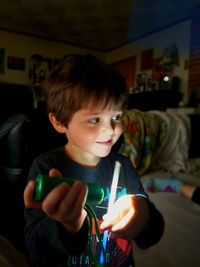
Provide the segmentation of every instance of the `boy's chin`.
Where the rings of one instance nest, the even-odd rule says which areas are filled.
[[[101,152],[99,152],[97,156],[101,158],[105,157],[109,155],[111,151],[111,148],[109,151]]]

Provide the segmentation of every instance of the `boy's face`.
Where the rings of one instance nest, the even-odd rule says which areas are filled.
[[[73,148],[69,150],[80,154],[85,157],[88,156],[88,159],[92,159],[94,155],[94,157],[103,157],[107,156],[110,152],[112,147],[116,142],[122,133],[122,122],[121,124],[122,110],[113,110],[107,109],[101,110],[97,107],[98,108],[91,108],[81,109],[74,114],[67,128],[65,128],[65,133],[67,137],[68,141],[67,148]]]

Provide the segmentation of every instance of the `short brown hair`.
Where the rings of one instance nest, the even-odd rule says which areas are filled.
[[[122,109],[125,107],[127,98],[127,89],[125,79],[115,70],[101,60],[91,55],[86,55],[70,54],[72,55],[65,56],[54,68],[51,72],[45,84],[45,97],[47,114],[48,113],[52,112],[59,122],[66,126],[67,126],[75,112],[84,107],[88,107],[88,105],[96,106],[100,104],[104,107],[111,106],[115,106]]]

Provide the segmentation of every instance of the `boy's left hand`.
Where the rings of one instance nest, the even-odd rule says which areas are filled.
[[[145,225],[148,221],[149,215],[149,210],[146,198],[132,195],[124,195],[118,199],[113,205],[112,210],[103,216],[103,221],[99,228],[102,230],[106,230],[110,229],[115,236],[126,239],[132,239],[136,237],[141,231]]]

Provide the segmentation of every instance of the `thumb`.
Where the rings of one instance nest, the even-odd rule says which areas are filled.
[[[62,177],[62,176],[59,170],[54,168],[53,168],[49,170],[49,176],[53,177],[57,176]]]

